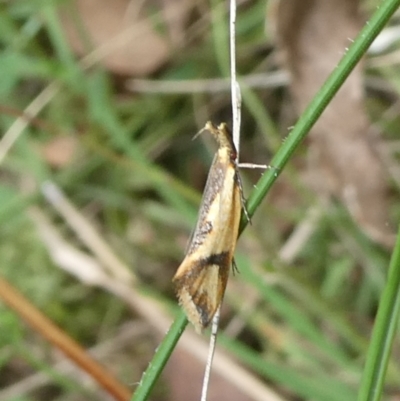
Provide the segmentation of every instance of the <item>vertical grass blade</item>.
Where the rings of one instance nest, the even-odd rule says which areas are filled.
[[[398,325],[400,309],[400,226],[396,243],[392,256],[387,279],[387,282],[382,295],[378,310],[370,344],[368,350],[366,362],[359,391],[358,401],[376,401],[381,399],[385,376],[390,356],[391,348]]]

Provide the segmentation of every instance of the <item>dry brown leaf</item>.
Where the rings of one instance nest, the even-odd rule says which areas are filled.
[[[171,41],[175,46],[181,46],[184,42],[187,36],[186,25],[190,16],[190,12],[192,8],[195,3],[191,0],[162,0],[163,6],[163,14],[164,20],[168,28]]]
[[[370,238],[386,246],[393,245],[394,236],[389,225],[386,175],[376,149],[376,139],[367,134],[372,131],[363,107],[364,95],[362,81],[362,66],[358,65],[324,112],[310,133],[309,163],[310,171],[309,177],[311,187],[322,196],[334,196],[343,201],[353,218]],[[304,0],[300,2],[296,0],[287,0],[279,3],[277,17],[277,37],[283,51],[286,66],[291,74],[291,89],[297,114],[302,112],[341,58],[362,25],[359,9],[359,0]]]
[[[143,2],[138,3],[125,0],[79,0],[75,2],[79,17],[72,17],[66,9],[61,9],[61,18],[66,34],[71,46],[78,55],[83,56],[91,55],[87,60],[89,64],[100,60],[108,69],[118,74],[140,76],[148,74],[154,71],[166,62],[169,56],[169,51],[167,40],[157,33],[149,19],[140,16],[139,10]],[[88,49],[78,28],[79,24],[79,18],[83,25],[87,36],[92,47]]]
[[[41,151],[43,156],[47,162],[53,167],[61,168],[62,167],[69,164],[73,159],[75,153],[77,149],[78,143],[74,137],[70,136],[61,136],[53,139],[44,145]]]

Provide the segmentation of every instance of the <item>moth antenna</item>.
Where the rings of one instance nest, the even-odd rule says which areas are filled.
[[[209,350],[206,367],[203,380],[202,390],[201,397],[201,401],[207,401],[207,394],[208,390],[212,364],[216,346],[217,335],[220,316],[220,310],[221,306],[219,306],[212,320],[211,334],[210,337]]]
[[[215,128],[211,121],[208,121],[203,128],[199,131],[193,136],[192,140],[194,140],[199,136],[205,131],[211,131],[215,130]]]

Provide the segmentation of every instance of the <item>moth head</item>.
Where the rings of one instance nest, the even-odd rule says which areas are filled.
[[[203,129],[202,129],[195,135],[193,139],[197,138],[199,135],[205,131],[209,131],[214,137],[218,143],[220,148],[228,148],[232,154],[236,155],[236,150],[233,141],[231,132],[226,123],[221,123],[217,126],[210,121],[208,121],[205,125]],[[236,159],[236,156],[232,157]]]

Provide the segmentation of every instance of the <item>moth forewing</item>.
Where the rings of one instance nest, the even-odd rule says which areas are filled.
[[[236,161],[236,152],[229,133],[225,124],[216,127],[207,122],[205,129],[209,130],[217,139],[219,146],[209,173],[195,230],[185,258],[179,267],[174,279],[179,300],[189,320],[195,327],[197,331],[201,331],[208,326],[221,303],[223,298],[235,249],[241,212],[241,196]]]

